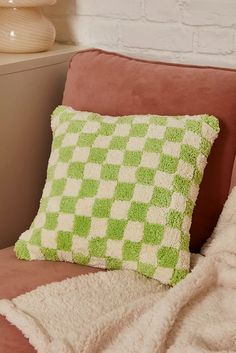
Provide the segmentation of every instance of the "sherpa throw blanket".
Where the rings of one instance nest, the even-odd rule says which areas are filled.
[[[12,300],[0,300],[0,313],[20,329],[39,353],[179,353],[236,352],[236,187],[227,201],[217,226],[211,238],[207,243],[202,251],[203,255],[192,255],[193,270],[186,278],[173,288],[165,286],[154,280],[148,279],[130,271],[124,271],[104,272],[82,276],[40,287],[32,292],[20,296]]]

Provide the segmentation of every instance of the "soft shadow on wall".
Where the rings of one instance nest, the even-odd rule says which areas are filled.
[[[56,41],[71,44],[76,43],[75,32],[74,27],[77,26],[76,21],[76,16],[73,15],[76,13],[76,4],[77,0],[57,0],[56,4],[52,6],[47,6],[43,9],[46,16],[50,17],[50,20],[54,23],[56,30]]]

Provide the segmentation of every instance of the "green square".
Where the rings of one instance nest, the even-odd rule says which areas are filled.
[[[88,265],[90,260],[90,257],[88,256],[86,256],[80,253],[78,254],[73,254],[73,262],[79,264],[84,265]]]
[[[106,180],[117,180],[118,178],[118,177],[120,166],[111,164],[106,164],[102,166],[101,175],[101,179]]]
[[[193,176],[193,179],[196,185],[200,185],[201,182],[203,177],[203,173],[202,173],[197,169],[196,169]]]
[[[183,250],[188,251],[189,249],[190,239],[189,235],[181,234],[181,237],[180,250]]]
[[[159,170],[165,172],[172,174],[176,172],[178,166],[178,162],[179,162],[178,158],[173,157],[168,155],[162,154],[160,160],[159,166]]]
[[[124,157],[124,165],[127,166],[136,166],[140,165],[141,160],[142,156],[142,152],[136,151],[126,151]]]
[[[174,178],[173,185],[173,190],[176,192],[180,193],[185,196],[188,196],[189,190],[191,183],[191,181],[182,177],[178,175],[177,174]]]
[[[110,212],[112,204],[112,200],[110,199],[96,199],[93,206],[93,213],[92,211],[93,216],[101,218],[107,218],[110,216]]]
[[[166,130],[165,135],[165,139],[172,142],[181,142],[183,140],[184,134],[185,133],[184,129],[173,127],[167,127]]]
[[[27,243],[23,240],[18,240],[15,245],[14,250],[16,254],[17,258],[25,260],[29,260],[31,259],[30,254],[27,247]]]
[[[186,277],[189,271],[184,269],[181,270],[175,269],[170,283],[172,286],[176,284]]]
[[[122,261],[111,257],[107,257],[106,260],[106,268],[109,270],[118,270],[122,269]]]
[[[67,180],[63,178],[63,179],[54,180],[52,183],[52,188],[50,196],[58,196],[62,195],[63,192],[65,187],[66,181]]]
[[[187,199],[186,204],[185,214],[189,216],[190,217],[192,217],[194,207],[194,203],[191,199]]]
[[[128,141],[128,137],[126,137],[116,136],[112,138],[109,148],[112,149],[124,150],[126,147]]]
[[[76,204],[77,202],[77,198],[73,197],[69,197],[63,196],[61,200],[60,207],[60,211],[64,213],[75,213]]]
[[[72,247],[72,240],[73,236],[71,232],[59,231],[57,235],[57,249],[60,250],[66,251],[70,251]]]
[[[138,266],[137,271],[142,274],[148,277],[153,277],[154,274],[156,270],[156,266],[151,265],[149,264],[139,263]]]
[[[61,147],[59,150],[59,160],[63,162],[69,162],[69,161],[72,157],[73,152],[74,150],[74,146],[70,146],[68,147]]]
[[[43,255],[45,260],[50,261],[59,261],[58,254],[57,256],[57,251],[56,249],[52,249],[40,247],[42,248],[40,249]]]
[[[93,142],[94,143],[96,136],[97,138],[96,134],[88,133],[81,133],[79,136],[79,138],[77,144],[80,147],[88,147],[92,146]]]
[[[30,241],[30,244],[37,246],[41,246],[41,230],[36,229],[32,231],[34,232],[33,233],[31,237],[29,243]]]
[[[73,233],[81,237],[87,237],[89,233],[91,225],[91,219],[90,217],[82,216],[75,216],[74,220]]]
[[[165,188],[159,187],[155,187],[153,194],[152,201],[151,199],[151,204],[152,204],[159,207],[169,207],[171,202],[172,192],[169,190]]]
[[[181,159],[193,165],[194,166],[196,165],[196,161],[199,154],[199,151],[195,148],[189,145],[183,145],[181,146],[180,159]]]
[[[211,141],[206,140],[208,139],[202,138],[200,146],[200,149],[202,153],[205,157],[209,157],[208,156],[211,150],[211,146],[212,146],[210,142]]]
[[[201,135],[202,129],[202,123],[201,121],[191,120],[193,119],[188,119],[185,124],[186,130],[188,130],[193,132],[199,135]]]
[[[127,240],[124,242],[123,249],[123,254],[122,256],[124,261],[137,261],[139,260],[139,256],[141,249],[142,244],[139,242],[134,242]]]
[[[72,120],[69,125],[67,131],[69,133],[77,133],[81,131],[85,124],[85,121],[76,120]]]
[[[151,115],[150,124],[152,124],[164,126],[166,126],[167,122],[168,122],[168,118],[164,116],[153,115],[152,117]]]
[[[175,268],[177,264],[179,255],[178,250],[170,247],[163,247],[161,248],[160,248],[157,255],[158,263],[159,266],[167,268]]]
[[[88,160],[90,162],[96,163],[100,164],[104,162],[106,158],[108,150],[107,149],[97,148],[91,148],[90,153]]]
[[[84,172],[85,164],[80,162],[74,162],[70,164],[68,170],[68,175],[70,178],[77,179],[82,179],[83,177]]]
[[[86,179],[82,181],[81,190],[80,188],[79,196],[80,198],[91,197],[95,196],[96,195],[98,190],[99,182],[95,180]]]
[[[46,215],[46,219],[45,226],[44,224],[45,229],[50,230],[55,230],[57,225],[58,219],[58,213],[47,213]]]
[[[130,135],[130,136],[135,137],[144,137],[146,134],[149,126],[147,125],[149,124],[133,124],[131,128]]]
[[[162,150],[163,145],[164,141],[159,139],[153,138],[148,138],[146,142],[144,147],[144,151],[149,152],[160,153]]]
[[[126,183],[118,183],[116,187],[115,194],[115,198],[118,200],[131,200],[132,196],[133,196],[134,190],[135,185],[134,184]]]
[[[108,221],[107,235],[109,239],[117,240],[121,240],[123,238],[125,229],[127,224],[127,221],[110,219]]]
[[[113,133],[116,127],[116,125],[115,124],[111,124],[102,122],[98,133],[100,135],[111,136]]]
[[[146,218],[147,211],[148,205],[144,203],[134,202],[132,202],[129,210],[128,217],[129,220],[134,221],[144,222]]]
[[[90,240],[89,245],[89,250],[90,256],[101,257],[105,257],[106,251],[107,240],[106,238],[102,238],[98,237]]]
[[[143,239],[144,243],[156,245],[156,244],[160,244],[163,238],[164,234],[164,229],[165,229],[163,225],[146,223],[144,227],[144,237]]]
[[[52,147],[53,150],[60,148],[62,144],[63,140],[65,136],[65,134],[64,134],[54,137]]]
[[[47,179],[48,181],[52,181],[54,178],[54,174],[56,166],[54,164],[53,166],[49,166],[47,172]]]
[[[182,229],[182,225],[184,216],[183,213],[180,212],[175,210],[170,210],[167,216],[167,225],[171,228],[179,229],[180,230]]]
[[[141,167],[137,169],[136,174],[137,182],[141,184],[152,185],[154,181],[155,171],[156,170],[149,168]]]

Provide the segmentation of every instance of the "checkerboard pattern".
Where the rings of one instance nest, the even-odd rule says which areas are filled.
[[[141,116],[110,117],[86,112],[77,112],[70,108],[61,105],[52,114],[53,143],[48,168],[47,178],[38,213],[30,229],[23,233],[14,247],[18,258],[28,260],[41,259],[59,261],[66,261],[108,269],[131,269],[167,284],[173,285],[185,277],[189,270],[189,232],[193,210],[209,152],[219,130],[218,120],[211,115],[170,117],[153,115]]]

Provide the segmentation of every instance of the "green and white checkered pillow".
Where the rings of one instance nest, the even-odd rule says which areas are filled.
[[[38,212],[30,229],[23,233],[15,246],[16,256],[21,259],[30,260],[39,259],[43,260],[66,261],[108,269],[131,269],[167,284],[173,285],[185,277],[189,270],[189,232],[192,214],[210,149],[219,131],[218,121],[215,117],[206,115],[198,116],[182,116],[174,117],[151,115],[143,116],[139,115],[120,117],[101,116],[94,113],[74,111],[71,107],[59,106],[52,115],[53,144],[48,167],[47,179]]]

